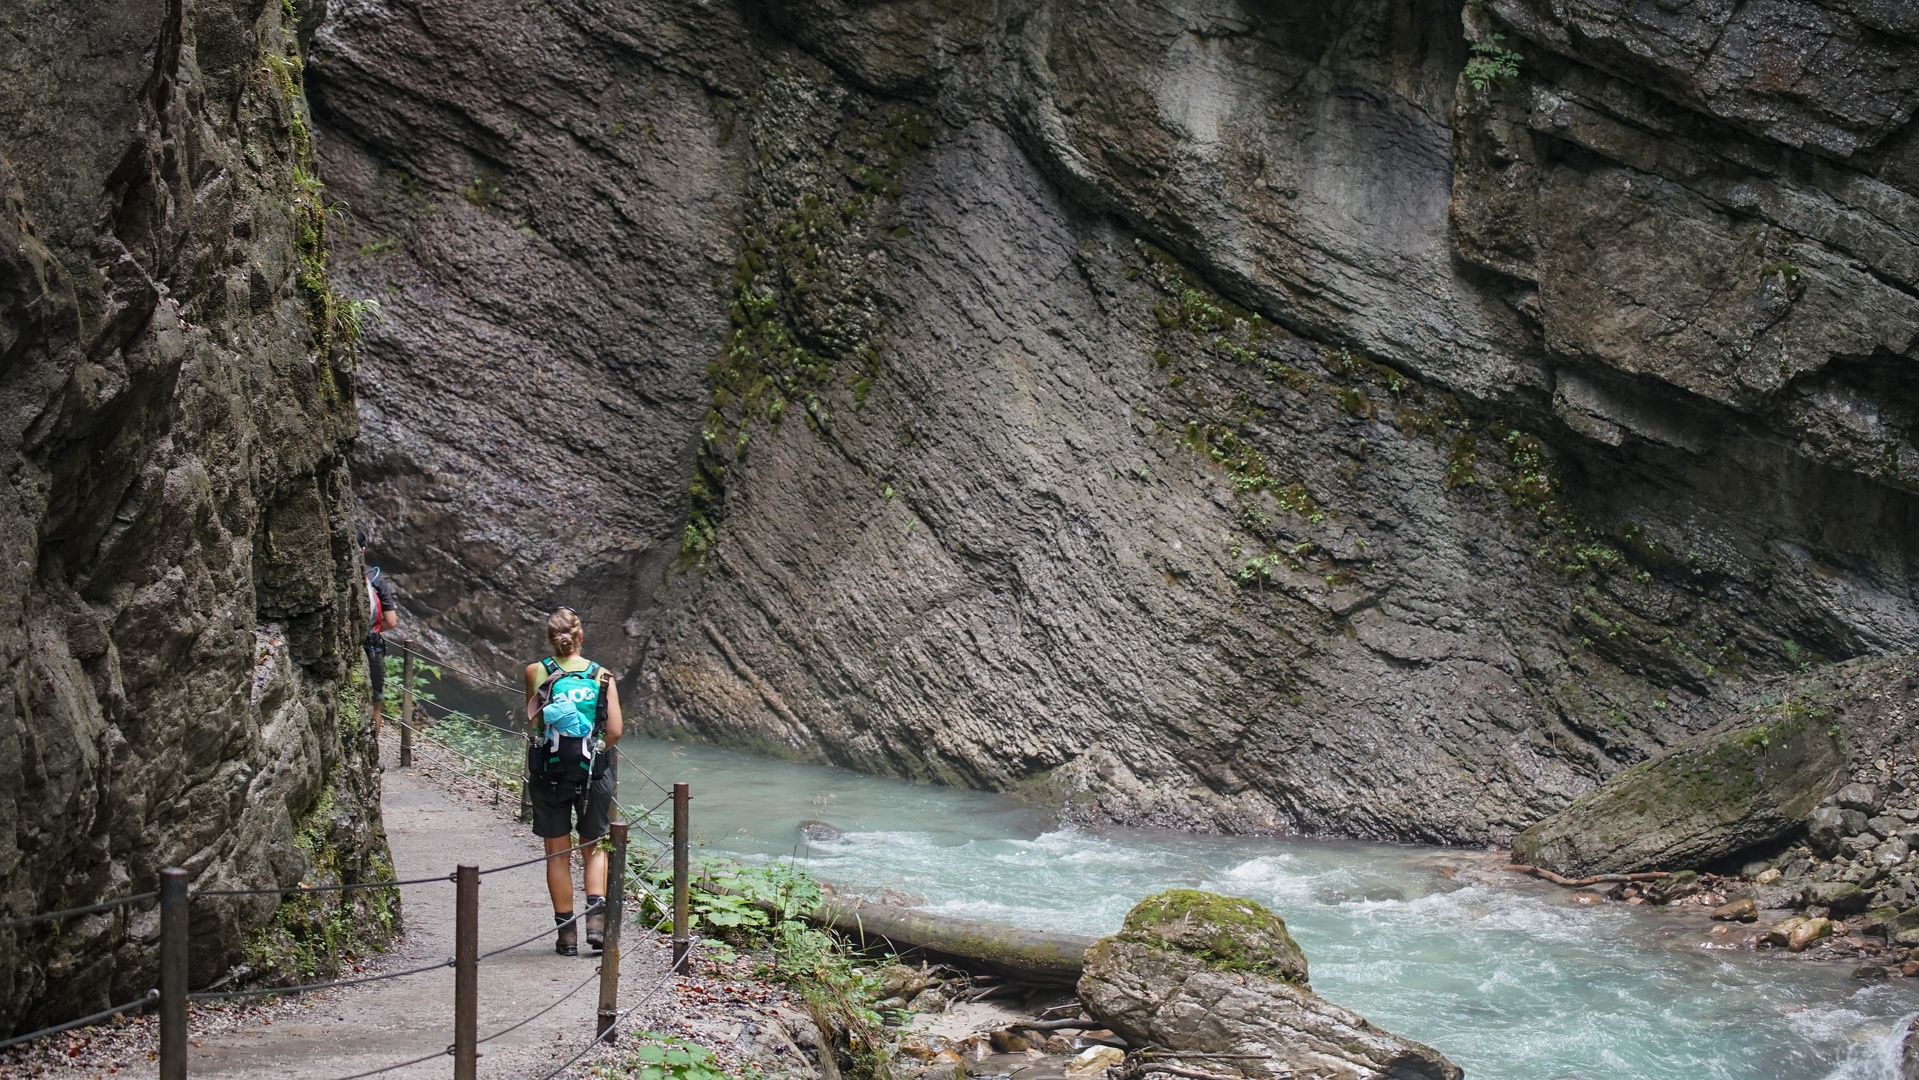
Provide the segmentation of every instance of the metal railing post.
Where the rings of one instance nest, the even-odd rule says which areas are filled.
[[[168,868],[161,871],[160,904],[161,936],[159,954],[159,1074],[160,1080],[187,1080],[189,926],[188,921],[188,873],[184,869]]]
[[[453,1054],[455,1080],[476,1080],[477,1038],[477,977],[479,898],[479,866],[462,864],[456,868],[455,997]]]
[[[531,753],[529,746],[527,752],[522,754],[522,782],[520,786],[519,808],[516,820],[529,824],[532,820],[531,788],[532,778],[529,758]]]
[[[612,850],[605,900],[604,943],[601,962],[597,1033],[610,1040],[617,1035],[612,1030],[618,1015],[617,995],[618,991],[622,926],[624,922],[624,887],[627,863],[628,839],[628,823],[616,822],[611,825]]]
[[[412,763],[412,727],[414,723],[414,708],[413,685],[416,658],[410,650],[405,657],[402,676],[402,713],[401,717],[399,763],[401,767],[410,767]]]
[[[673,908],[672,962],[678,969],[685,959],[690,948],[689,933],[689,816],[690,788],[687,782],[676,782],[673,786]]]

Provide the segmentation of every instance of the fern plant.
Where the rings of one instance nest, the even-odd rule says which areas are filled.
[[[1499,44],[1505,37],[1494,32],[1484,41],[1473,44],[1470,49],[1471,55],[1463,72],[1475,92],[1482,92],[1491,84],[1517,77],[1523,56],[1517,52],[1503,47]]]

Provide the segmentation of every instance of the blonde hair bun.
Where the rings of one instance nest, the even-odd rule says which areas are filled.
[[[556,657],[570,656],[578,652],[582,638],[581,623],[576,613],[569,608],[560,608],[552,613],[547,621],[546,635]]]

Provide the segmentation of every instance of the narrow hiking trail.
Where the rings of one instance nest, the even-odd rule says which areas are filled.
[[[192,1052],[190,1076],[331,1080],[443,1050],[451,1041],[454,972],[449,969],[348,988],[303,1003],[296,1015],[202,1039]],[[519,1022],[578,989],[549,1012],[483,1045],[480,1072],[490,1076],[542,1076],[590,1041],[597,1002],[597,956],[561,957],[552,952],[551,914],[540,863],[483,876],[480,889],[480,950],[482,954],[546,931],[530,944],[484,959],[479,965],[479,1032],[482,1039]],[[390,765],[384,776],[382,807],[396,874],[401,880],[449,873],[459,863],[498,867],[540,855],[539,840],[505,808],[496,811],[411,770]],[[449,882],[402,887],[404,934],[375,970],[416,968],[452,957],[454,950],[455,890]],[[665,964],[643,934],[635,934],[622,963],[622,984],[652,983]],[[442,1055],[382,1075],[398,1078],[447,1076],[451,1059]]]
[[[401,1080],[450,1077],[454,974],[450,968],[296,997],[193,1010],[190,1020],[189,1078],[341,1080],[418,1058],[426,1059],[376,1074]],[[552,951],[552,918],[540,863],[484,875],[479,894],[478,1076],[485,1080],[543,1080],[588,1046],[594,1034],[600,957],[561,957]],[[814,1078],[815,1068],[794,1042],[810,1025],[801,1006],[781,988],[750,977],[751,960],[721,963],[697,947],[686,971],[662,980],[670,965],[670,940],[637,919],[629,902],[618,1008],[640,1007],[620,1025],[620,1044],[593,1049],[561,1076],[624,1075],[624,1071],[589,1071],[626,1058],[636,1035],[649,1032],[680,1037],[715,1050],[724,1063],[752,1064],[769,1077]],[[382,808],[396,875],[401,881],[447,874],[460,862],[498,868],[541,855],[540,841],[514,815],[511,801],[493,807],[490,785],[462,772],[452,756],[424,739],[415,741],[415,768],[398,768],[397,742],[386,740]],[[153,1074],[154,1030],[149,1017],[87,1029],[0,1068],[7,1076],[114,1079]],[[449,959],[454,953],[455,891],[450,881],[401,887],[404,935],[350,978],[421,967]],[[657,852],[636,828],[631,836],[636,868]],[[490,957],[485,954],[537,935],[533,941]]]

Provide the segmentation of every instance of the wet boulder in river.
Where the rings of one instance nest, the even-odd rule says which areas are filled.
[[[1782,838],[1797,829],[1840,780],[1847,761],[1847,744],[1839,729],[1805,712],[1788,710],[1759,722],[1690,738],[1670,752],[1625,770],[1565,809],[1519,834],[1513,841],[1514,859],[1572,875],[1698,867]]]
[[[845,838],[844,832],[828,823],[817,820],[806,820],[799,823],[798,830],[807,841],[822,843],[839,841]]]
[[[1100,939],[1088,952],[1077,992],[1089,1015],[1134,1045],[1156,1045],[1166,1050],[1248,1056],[1207,1060],[1207,1072],[1254,1077],[1313,1075],[1344,1080],[1460,1080],[1464,1073],[1431,1047],[1381,1031],[1363,1018],[1315,995],[1307,982],[1307,960],[1279,917],[1254,902],[1190,890],[1173,890],[1145,899],[1130,912],[1120,934]]]

